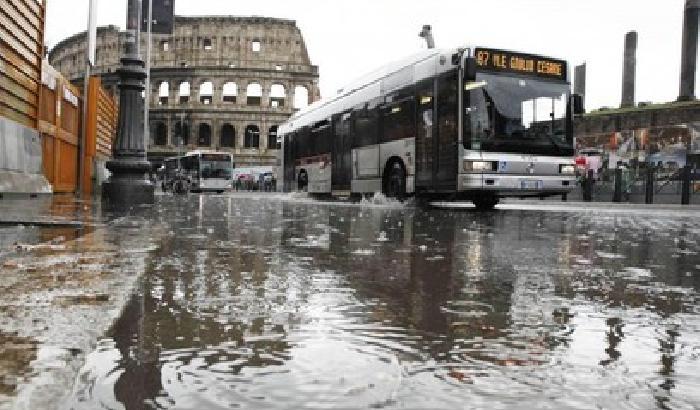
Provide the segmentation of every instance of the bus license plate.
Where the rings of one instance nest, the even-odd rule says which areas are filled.
[[[521,188],[524,189],[542,189],[543,187],[543,181],[541,180],[521,180]]]

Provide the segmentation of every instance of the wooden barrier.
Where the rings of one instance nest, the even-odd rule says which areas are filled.
[[[118,109],[116,98],[102,88],[100,77],[91,77],[88,92],[88,109],[87,113],[88,117],[87,123],[85,159],[85,172],[83,176],[83,194],[91,194],[93,185],[91,180],[95,173],[94,167],[96,159],[104,161],[111,157],[112,153],[112,143],[116,136],[116,132],[118,117]]]
[[[33,0],[3,0],[0,10],[0,115],[32,129],[36,129],[38,125],[39,100],[41,84],[44,35],[45,1]]]
[[[47,64],[44,68],[46,74],[45,78],[54,81],[46,81],[42,86],[42,100],[40,108],[40,130],[42,134],[44,170],[45,176],[54,187],[54,192],[75,192],[77,188],[81,109],[82,101],[78,89],[70,84],[55,70]],[[115,97],[103,89],[99,77],[92,77],[89,84],[88,97],[86,147],[83,151],[85,168],[82,177],[83,194],[91,194],[93,190],[92,180],[95,175],[94,165],[96,159],[103,163],[111,157],[112,143],[115,137],[118,117],[118,107]]]
[[[77,187],[78,163],[78,151],[80,124],[81,103],[78,90],[73,86],[46,62],[44,62],[41,89],[41,103],[39,109],[39,131],[42,136],[42,150],[44,175],[52,185],[55,193],[62,193],[75,192]]]
[[[38,130],[42,137],[42,166],[45,177],[52,184],[54,193],[72,193],[76,191],[79,177],[80,133],[83,102],[80,91],[66,80],[42,58],[44,42],[45,0],[2,0],[0,11],[0,116],[5,117],[28,128]],[[117,116],[117,105],[114,97],[103,90],[99,79],[91,78],[88,91],[89,101],[87,123],[86,147],[81,151],[86,165],[81,180],[85,188],[83,194],[89,194],[92,190],[93,167],[96,159],[104,161],[111,155],[111,146],[116,132]]]
[[[76,192],[78,179],[80,128],[83,101],[79,90],[62,77],[57,71],[45,61],[41,90],[41,101],[39,109],[39,130],[42,135],[44,175],[53,186],[55,193],[65,193]],[[83,195],[91,194],[93,186],[92,180],[95,174],[94,164],[96,159],[104,163],[111,155],[113,141],[115,137],[118,117],[118,107],[115,97],[103,89],[99,77],[92,77],[89,82],[86,139],[86,147],[83,151],[85,168],[82,177]]]

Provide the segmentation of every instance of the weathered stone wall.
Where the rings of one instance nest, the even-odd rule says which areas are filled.
[[[180,149],[209,148],[234,152],[237,165],[274,165],[277,153],[276,146],[268,146],[269,130],[286,120],[294,111],[295,91],[299,90],[306,104],[320,98],[318,83],[318,67],[311,64],[303,37],[294,21],[260,17],[187,17],[177,16],[173,35],[154,35],[152,42],[149,157],[155,160],[176,154],[178,150],[175,134],[176,123],[183,118],[189,130],[188,146]],[[97,29],[97,63],[93,71],[103,76],[103,85],[116,87],[116,72],[126,35],[113,25]],[[71,81],[80,81],[83,75],[85,33],[80,33],[62,41],[52,49],[49,58],[52,65]],[[245,130],[250,126],[259,129],[259,143],[257,147],[245,148]],[[233,127],[235,134],[234,146],[222,146],[222,134],[225,123]],[[201,144],[199,130],[202,124],[211,128],[210,144]],[[260,97],[249,101],[247,90],[255,91],[256,85],[260,86]],[[185,83],[190,87],[187,101],[180,95]],[[235,102],[230,93],[235,83]],[[206,91],[210,82],[211,94]],[[146,40],[142,37],[142,51]]]
[[[671,103],[652,107],[635,108],[624,110],[617,110],[609,112],[599,111],[601,112],[590,113],[576,119],[575,124],[575,136],[580,137],[606,133],[627,131],[640,129],[669,126],[700,122],[700,102]]]

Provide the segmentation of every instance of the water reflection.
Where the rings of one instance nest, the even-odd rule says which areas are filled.
[[[176,198],[165,206],[173,221],[172,230],[152,257],[142,291],[89,360],[112,364],[107,369],[86,371],[83,378],[91,381],[94,393],[75,398],[74,408],[201,408],[362,408],[366,407],[461,408],[466,403],[475,408],[687,407],[700,402],[698,280],[699,221],[587,214],[515,211],[488,214],[312,203],[202,196],[192,203]]]
[[[8,334],[0,331],[0,364],[0,402],[15,394],[18,386],[21,382],[30,376],[31,362],[36,359],[37,354],[36,341],[32,339],[21,337],[15,334]]]

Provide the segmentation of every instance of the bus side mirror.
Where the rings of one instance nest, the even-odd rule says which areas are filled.
[[[585,110],[584,105],[583,96],[579,94],[574,94],[572,95],[572,99],[573,111],[574,115],[581,115],[585,114]]]
[[[476,59],[472,57],[468,57],[465,61],[464,74],[464,80],[467,81],[474,81],[476,78],[476,70],[477,68]]]

